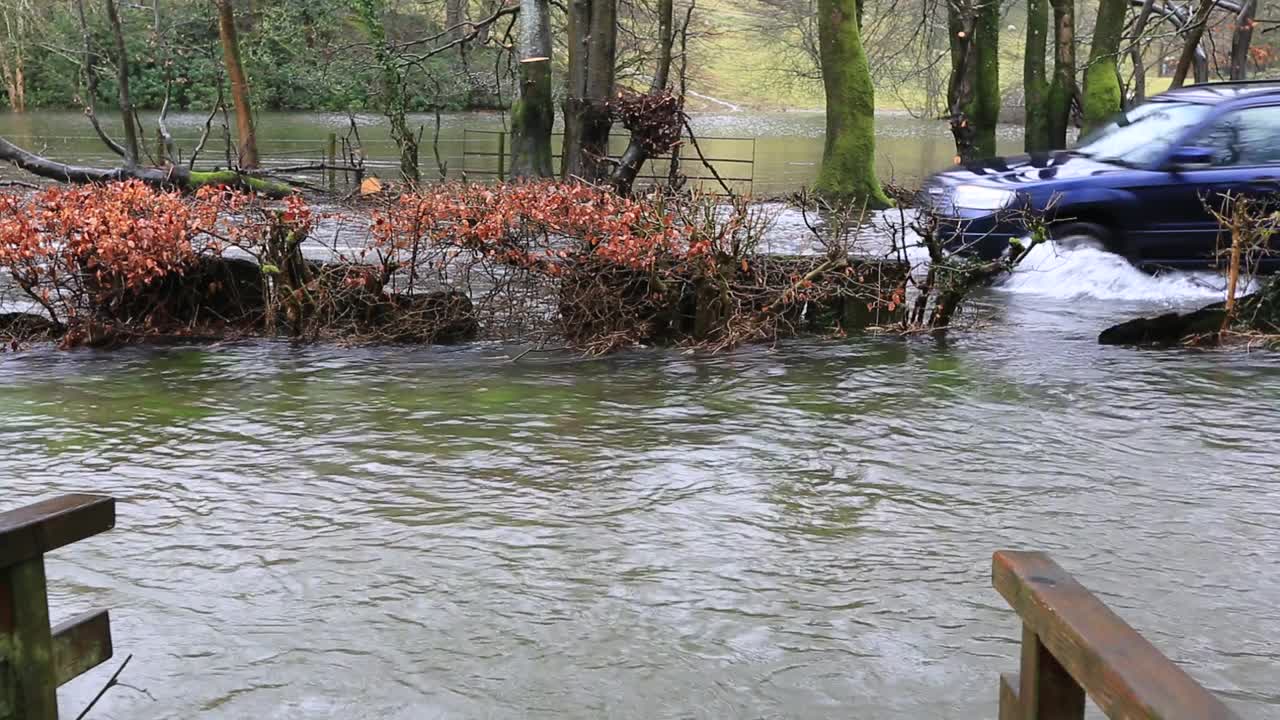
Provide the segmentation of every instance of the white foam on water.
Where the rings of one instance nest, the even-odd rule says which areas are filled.
[[[1172,304],[1192,300],[1222,300],[1225,295],[1226,280],[1222,274],[1206,271],[1170,271],[1155,275],[1143,272],[1118,255],[1091,248],[1063,249],[1051,243],[1046,243],[1032,249],[1011,275],[997,284],[996,289],[1012,293],[1029,294],[1060,299],[1088,298],[1106,300],[1154,301]],[[1244,283],[1238,293],[1250,292],[1251,283]]]

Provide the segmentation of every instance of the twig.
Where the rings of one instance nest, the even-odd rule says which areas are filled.
[[[76,720],[83,720],[107,692],[118,684],[119,677],[132,659],[133,655],[131,653],[125,660],[108,681],[92,700],[77,717]]]

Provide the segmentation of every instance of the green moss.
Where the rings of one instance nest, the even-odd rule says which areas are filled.
[[[857,21],[857,4],[855,0],[818,0],[820,49],[826,102],[826,136],[822,166],[815,188],[823,195],[873,208],[888,207],[891,203],[875,175],[874,166],[875,154],[874,91]]]
[[[293,193],[293,188],[286,184],[265,179],[248,176],[233,170],[220,170],[216,171],[191,171],[188,176],[189,187],[193,190],[206,185],[223,185],[247,190],[269,197],[283,197]]]
[[[1090,64],[1085,73],[1085,84],[1083,100],[1084,130],[1089,131],[1104,123],[1122,108],[1122,94],[1114,58],[1104,58]]]
[[[1045,59],[1048,29],[1048,0],[1028,0],[1023,79],[1025,118],[1025,132],[1024,147],[1027,152],[1037,152],[1051,149],[1048,109],[1049,84],[1046,78],[1046,66]]]
[[[551,138],[554,115],[550,66],[550,62],[521,62],[520,67],[522,96],[512,105],[512,154],[511,177],[553,177]]]
[[[996,127],[999,121],[1001,98],[999,79],[999,69],[1000,3],[986,1],[979,4],[975,41],[977,45],[977,75],[975,85],[974,112],[972,116],[976,125],[975,150],[981,158],[993,157],[997,154],[995,135]]]
[[[1096,127],[1121,110],[1123,101],[1116,64],[1123,32],[1124,19],[1129,0],[1101,0],[1099,7],[1088,66],[1085,72],[1085,84],[1083,102],[1084,125],[1086,131]]]

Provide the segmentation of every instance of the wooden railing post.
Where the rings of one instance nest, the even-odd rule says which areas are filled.
[[[336,191],[337,142],[337,138],[336,133],[332,132],[328,134],[327,143],[327,162],[329,166],[327,172],[328,188],[331,192]]]
[[[69,495],[0,514],[0,720],[58,720],[57,687],[111,658],[112,652],[109,617],[105,611],[87,615],[51,628],[43,554],[113,528],[115,520],[114,499],[87,495]]]
[[[1019,676],[1000,675],[999,720],[1082,720],[1086,694],[1108,717],[1129,720],[1239,720],[1235,714],[1147,641],[1044,553],[1003,551],[993,554],[993,584],[1023,621]]]

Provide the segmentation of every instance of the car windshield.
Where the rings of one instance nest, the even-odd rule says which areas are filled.
[[[1156,161],[1190,127],[1202,120],[1213,108],[1209,105],[1181,102],[1152,102],[1118,115],[1111,121],[1083,139],[1076,149],[1078,153],[1100,161],[1137,166],[1146,166]]]

